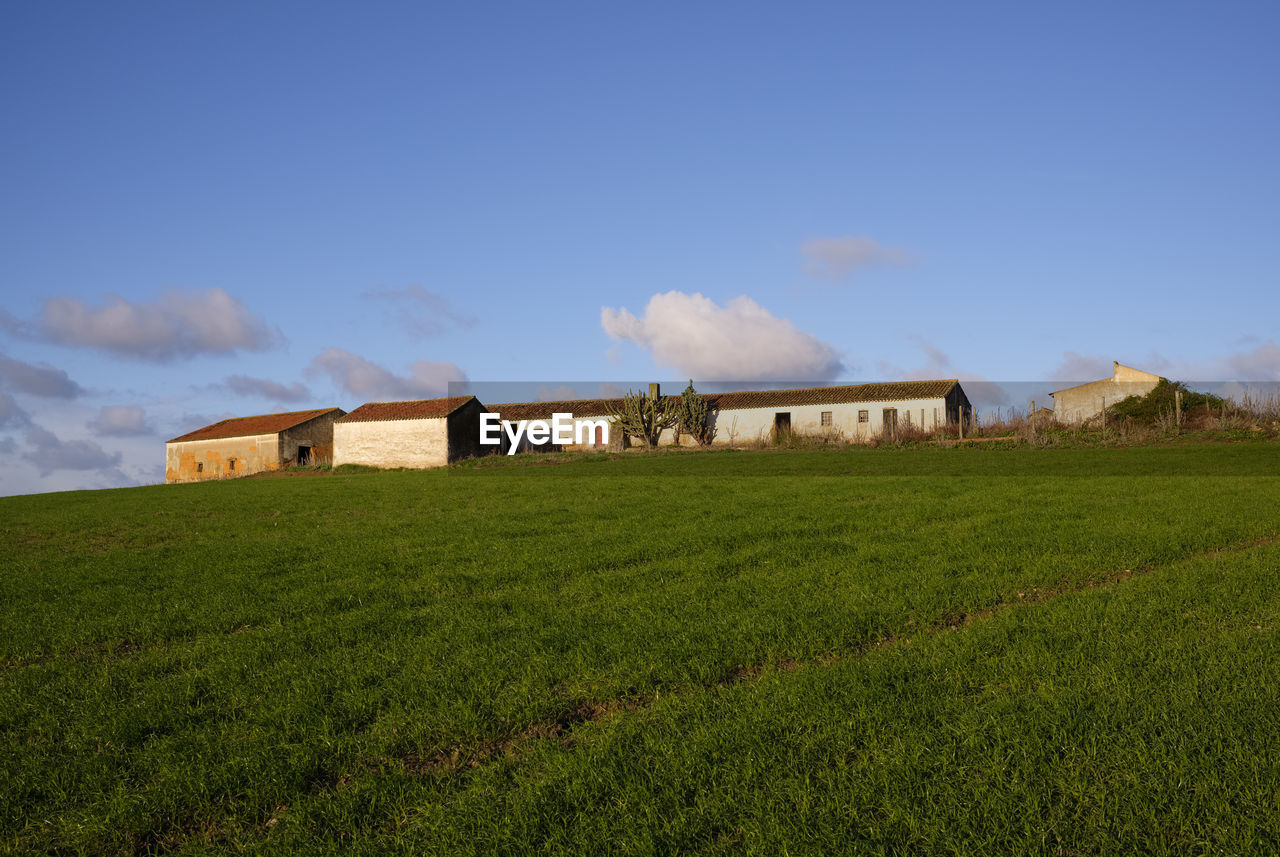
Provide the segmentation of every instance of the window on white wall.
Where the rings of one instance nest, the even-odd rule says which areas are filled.
[[[824,427],[830,427],[833,423],[833,413],[830,411],[822,411],[820,417],[820,424]]]
[[[869,423],[869,410],[858,410],[858,423]]]

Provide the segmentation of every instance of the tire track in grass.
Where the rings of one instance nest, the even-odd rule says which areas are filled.
[[[757,679],[765,674],[793,672],[803,668],[821,667],[863,656],[878,649],[910,644],[915,640],[938,634],[958,632],[1020,606],[1045,603],[1062,596],[1112,587],[1129,579],[1193,560],[1238,554],[1280,543],[1280,534],[1273,534],[1183,556],[1160,565],[1147,565],[1119,570],[1078,584],[1049,587],[1033,587],[1016,593],[1018,597],[976,610],[952,613],[903,633],[886,635],[844,650],[826,652],[803,660],[789,659],[771,662],[735,666],[720,681],[702,688],[676,686],[662,692],[599,702],[581,702],[552,719],[536,722],[507,737],[469,746],[458,745],[426,757],[409,755],[399,758],[404,771],[413,775],[460,774],[500,758],[516,756],[528,745],[536,741],[555,740],[568,747],[575,743],[575,730],[583,724],[602,721],[647,708],[664,696],[678,696],[701,688],[716,693]]]

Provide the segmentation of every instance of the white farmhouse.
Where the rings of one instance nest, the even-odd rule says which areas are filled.
[[[706,394],[701,394],[708,407],[708,420],[714,445],[728,445],[768,440],[779,434],[825,435],[853,442],[865,442],[874,437],[912,426],[928,431],[972,419],[972,407],[957,379],[949,379]],[[611,414],[621,407],[621,398],[496,404],[489,408],[504,420],[550,420],[554,413],[572,413],[575,426],[585,420],[613,420]],[[518,452],[602,448],[606,446],[601,435],[593,435],[586,443],[567,445],[521,443]],[[626,444],[619,432],[610,432],[607,445],[615,450]],[[659,440],[660,445],[675,444],[674,431],[664,430]],[[649,396],[662,395],[657,384],[650,384]],[[692,446],[696,441],[686,434],[680,443]]]
[[[473,395],[427,400],[367,403],[333,423],[333,463],[335,467],[345,464],[356,464],[384,468],[427,468],[443,466],[463,458],[489,454],[494,450],[479,445],[480,414],[487,410]]]
[[[829,435],[851,441],[868,441],[874,436],[913,427],[928,431],[963,421],[968,424],[972,416],[972,407],[957,379],[894,382],[778,390],[748,391],[706,395],[714,444],[730,444],[768,439],[781,433],[796,433],[808,435]]]

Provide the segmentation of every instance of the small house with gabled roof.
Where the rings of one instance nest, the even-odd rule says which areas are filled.
[[[345,413],[341,408],[327,408],[226,419],[174,438],[166,443],[166,483],[191,482],[242,476],[295,464],[303,465],[328,461],[333,455],[333,421]]]
[[[1106,409],[1131,396],[1144,396],[1151,392],[1159,383],[1161,376],[1113,361],[1113,377],[1103,379],[1067,388],[1050,393],[1054,400],[1054,413],[1057,420],[1063,423],[1080,423],[1098,416]]]
[[[902,428],[914,427],[928,431],[972,420],[972,406],[957,379],[889,382],[792,389],[748,391],[704,395],[714,444],[728,444],[767,439],[779,434],[830,435],[850,441],[867,441],[876,436],[895,433]]]
[[[494,448],[480,446],[480,414],[488,410],[473,395],[423,400],[368,403],[335,420],[333,465],[354,464],[383,468],[427,468],[444,466],[457,460],[492,453]]]

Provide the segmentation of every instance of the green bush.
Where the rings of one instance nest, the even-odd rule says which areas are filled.
[[[1108,418],[1129,418],[1136,422],[1147,424],[1154,424],[1164,415],[1172,414],[1175,409],[1176,392],[1181,392],[1181,408],[1184,413],[1188,413],[1194,409],[1208,407],[1221,411],[1224,401],[1219,397],[1189,390],[1184,383],[1161,378],[1155,388],[1145,396],[1131,396],[1106,409]]]

